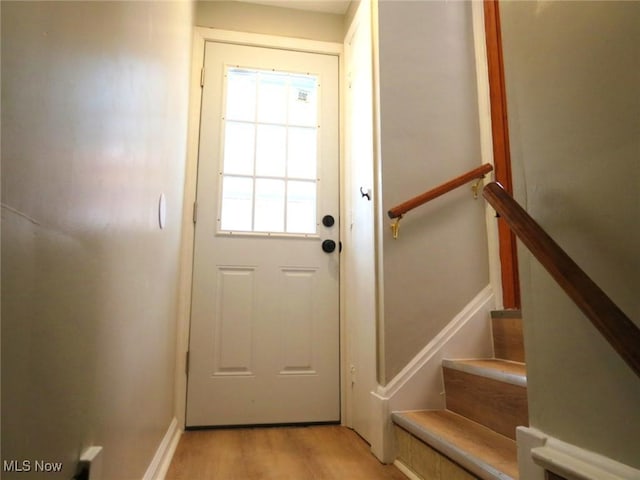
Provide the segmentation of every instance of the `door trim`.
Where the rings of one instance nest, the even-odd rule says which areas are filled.
[[[205,43],[209,41],[296,51],[334,55],[338,57],[339,65],[339,92],[343,91],[344,81],[342,77],[343,67],[343,44],[337,43],[241,32],[202,27],[194,27],[192,46],[188,132],[182,218],[181,250],[176,331],[176,363],[174,401],[174,415],[183,430],[186,424],[187,360],[189,341],[194,243],[193,209],[196,198],[201,101],[202,96],[201,83],[201,73],[204,63]],[[340,295],[340,393],[341,412],[345,411],[345,400],[347,372],[345,370],[345,335],[343,295]],[[343,163],[343,138],[340,134],[339,149],[340,178],[342,179]],[[340,94],[339,105],[339,124],[341,130],[343,121],[343,100]],[[343,184],[339,188],[341,200],[343,196]],[[343,215],[343,206],[340,200],[340,215]],[[341,261],[340,280],[343,278],[342,265]],[[340,281],[341,291],[344,283]]]

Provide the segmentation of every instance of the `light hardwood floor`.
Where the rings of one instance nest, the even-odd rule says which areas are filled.
[[[167,480],[405,480],[407,479],[394,465],[382,465],[371,453],[368,445],[352,430],[339,426],[311,426],[301,427],[224,429],[188,431],[183,434],[166,477]]]

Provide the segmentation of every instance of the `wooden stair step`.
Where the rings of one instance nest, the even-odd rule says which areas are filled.
[[[488,378],[518,386],[526,387],[526,365],[520,362],[516,362],[499,359],[480,359],[454,360],[444,359],[442,363],[443,367],[456,370],[483,377]]]
[[[491,312],[491,320],[495,357],[502,359],[523,362],[525,361],[524,342],[521,310],[501,310]]]
[[[518,474],[516,442],[460,415],[449,411],[441,410],[437,411],[424,411],[396,412],[392,413],[392,419],[394,423],[481,479],[486,480],[515,480],[519,478]]]
[[[446,398],[446,408],[485,426],[503,435],[515,440],[516,426],[528,426],[528,410],[526,386],[526,372],[524,364],[496,359],[479,359],[477,360],[443,360],[443,370]]]

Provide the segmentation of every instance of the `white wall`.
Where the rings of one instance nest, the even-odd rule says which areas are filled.
[[[471,6],[471,2],[422,2],[386,0],[379,3],[380,128],[382,197],[384,211],[411,197],[451,179],[481,164],[480,138]],[[389,227],[385,226],[383,240],[384,270],[384,355],[382,383],[388,382],[474,298],[489,282],[487,238],[483,202],[474,200],[467,186],[408,213],[401,223],[399,240],[392,240]]]
[[[63,473],[46,477],[71,479],[80,453],[91,444],[104,446],[103,479],[141,479],[173,417],[174,386],[176,293],[185,154],[192,8],[188,2],[2,2],[2,460],[64,461]],[[167,224],[162,231],[158,224],[158,199],[163,192],[167,199]],[[42,473],[3,473],[3,478],[42,478]]]
[[[640,81],[640,2],[502,2],[501,9],[509,122],[516,197],[528,211],[635,322],[640,325],[639,287],[640,283],[640,191],[640,97],[637,92]],[[529,411],[531,426],[559,439],[635,467],[640,467],[640,381],[534,259],[520,250],[520,264],[528,371]]]

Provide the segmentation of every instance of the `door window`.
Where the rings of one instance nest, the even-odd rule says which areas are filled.
[[[218,225],[218,233],[252,232],[266,234],[316,234],[317,228],[318,114],[318,77],[314,75],[234,67],[225,68],[225,101],[223,121],[223,140],[220,171],[221,183],[221,198]]]

